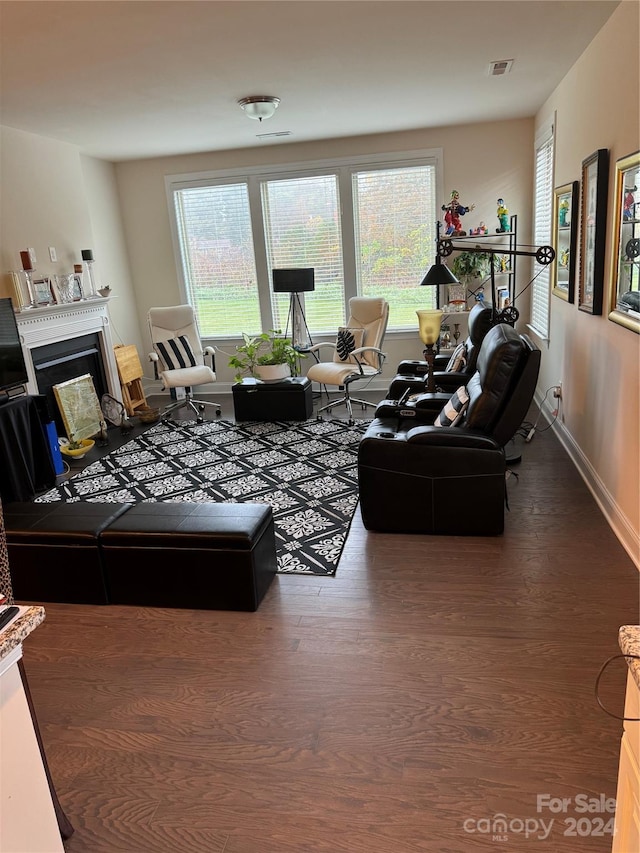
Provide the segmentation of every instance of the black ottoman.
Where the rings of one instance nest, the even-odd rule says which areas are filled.
[[[101,533],[100,539],[111,604],[222,610],[256,611],[276,572],[275,537],[271,506],[246,503],[228,504],[183,502],[138,503]]]
[[[89,604],[107,604],[108,600],[98,542],[99,535],[113,521],[121,517],[129,508],[131,504],[80,502],[30,503],[10,503],[3,508],[14,597],[19,601],[36,601]]]
[[[232,386],[235,418],[236,422],[247,421],[303,421],[309,419],[313,412],[312,383],[307,377],[292,377],[275,382],[263,382],[259,380],[245,380]]]

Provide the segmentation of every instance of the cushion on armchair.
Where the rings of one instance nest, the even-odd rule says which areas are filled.
[[[462,421],[469,404],[469,396],[465,386],[461,386],[457,390],[450,398],[434,421],[434,426],[443,427],[454,427]]]
[[[362,347],[364,336],[364,329],[360,328],[355,328],[339,327],[337,335],[335,361],[357,363],[355,358],[350,355],[356,349]]]
[[[192,367],[196,365],[196,360],[189,339],[184,334],[164,341],[160,341],[156,342],[155,347],[167,370],[175,370],[188,367]]]
[[[459,372],[463,371],[467,363],[467,351],[465,343],[458,344],[444,369],[444,372]]]

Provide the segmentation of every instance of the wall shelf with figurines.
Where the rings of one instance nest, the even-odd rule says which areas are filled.
[[[444,223],[440,227],[441,239],[455,239],[456,243],[462,242],[466,239],[475,240],[479,237],[487,240],[492,249],[486,253],[457,251],[450,264],[450,271],[460,280],[460,285],[448,285],[445,292],[439,292],[438,297],[440,306],[449,313],[467,313],[476,302],[488,301],[495,295],[497,308],[503,309],[514,304],[515,297],[517,228],[517,215],[510,215],[503,198],[498,197],[496,210],[497,226],[492,232],[482,219],[475,225],[471,225],[467,231],[461,220],[475,209],[475,204],[466,205],[461,203],[459,191],[453,189],[448,203],[442,205]],[[487,295],[485,287],[491,276],[493,263],[493,277],[496,283],[496,294]],[[503,241],[505,254],[500,253],[498,244],[494,244],[495,239]]]

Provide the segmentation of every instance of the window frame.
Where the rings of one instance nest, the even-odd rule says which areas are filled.
[[[435,198],[441,197],[443,182],[443,153],[441,147],[408,151],[399,156],[398,152],[294,162],[286,165],[278,164],[174,174],[165,176],[165,191],[169,216],[172,245],[180,296],[186,302],[190,302],[182,264],[182,251],[175,207],[174,193],[179,190],[229,183],[247,182],[257,278],[257,291],[262,329],[272,328],[271,289],[271,277],[267,262],[267,252],[262,207],[260,201],[262,181],[337,174],[343,258],[345,317],[336,319],[336,327],[347,320],[348,302],[351,297],[358,295],[355,225],[352,189],[352,176],[354,172],[425,166],[433,166],[435,175]],[[388,328],[387,334],[414,334],[413,327]],[[225,335],[207,336],[207,340],[234,340],[241,337],[241,329],[236,336]],[[438,218],[437,208],[434,212],[434,225]]]
[[[533,221],[532,226],[534,245],[551,245],[553,232],[553,204],[555,180],[555,131],[556,121],[554,117],[541,126],[535,136],[533,166],[533,202],[532,207]],[[532,282],[532,288],[530,308],[530,320],[527,326],[539,339],[549,342],[550,336],[551,284],[552,284],[551,267],[540,266],[538,270],[534,261],[534,278]],[[538,157],[541,149],[550,146],[550,161],[551,165],[548,177],[549,185],[549,207],[548,214],[549,232],[540,244],[537,232],[538,223],[536,213],[539,206],[536,181]],[[544,329],[536,324],[536,320],[541,312],[534,313],[537,298],[545,303],[545,322]]]

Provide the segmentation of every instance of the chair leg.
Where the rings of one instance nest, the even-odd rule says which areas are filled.
[[[196,423],[204,423],[203,413],[206,406],[214,406],[216,409],[216,415],[218,418],[221,414],[221,407],[219,403],[211,401],[204,401],[195,399],[188,394],[185,398],[171,404],[164,409],[161,418],[162,423],[175,423],[170,416],[175,412],[183,408],[189,408],[196,414]]]
[[[202,412],[206,406],[212,406],[216,408],[216,415],[218,418],[221,414],[221,406],[218,402],[210,401],[204,401],[192,398],[192,402],[196,404],[199,408],[200,406]]]
[[[351,401],[360,404],[363,408],[363,409],[367,407],[371,407],[375,408],[378,404],[358,398],[354,397],[350,397]]]
[[[354,420],[352,408],[352,399],[347,391],[344,396],[337,400],[331,401],[326,405],[319,408],[317,412],[318,419],[323,411],[331,411],[332,408],[343,404],[346,406],[349,417],[348,422],[349,425],[353,425],[355,421]]]

